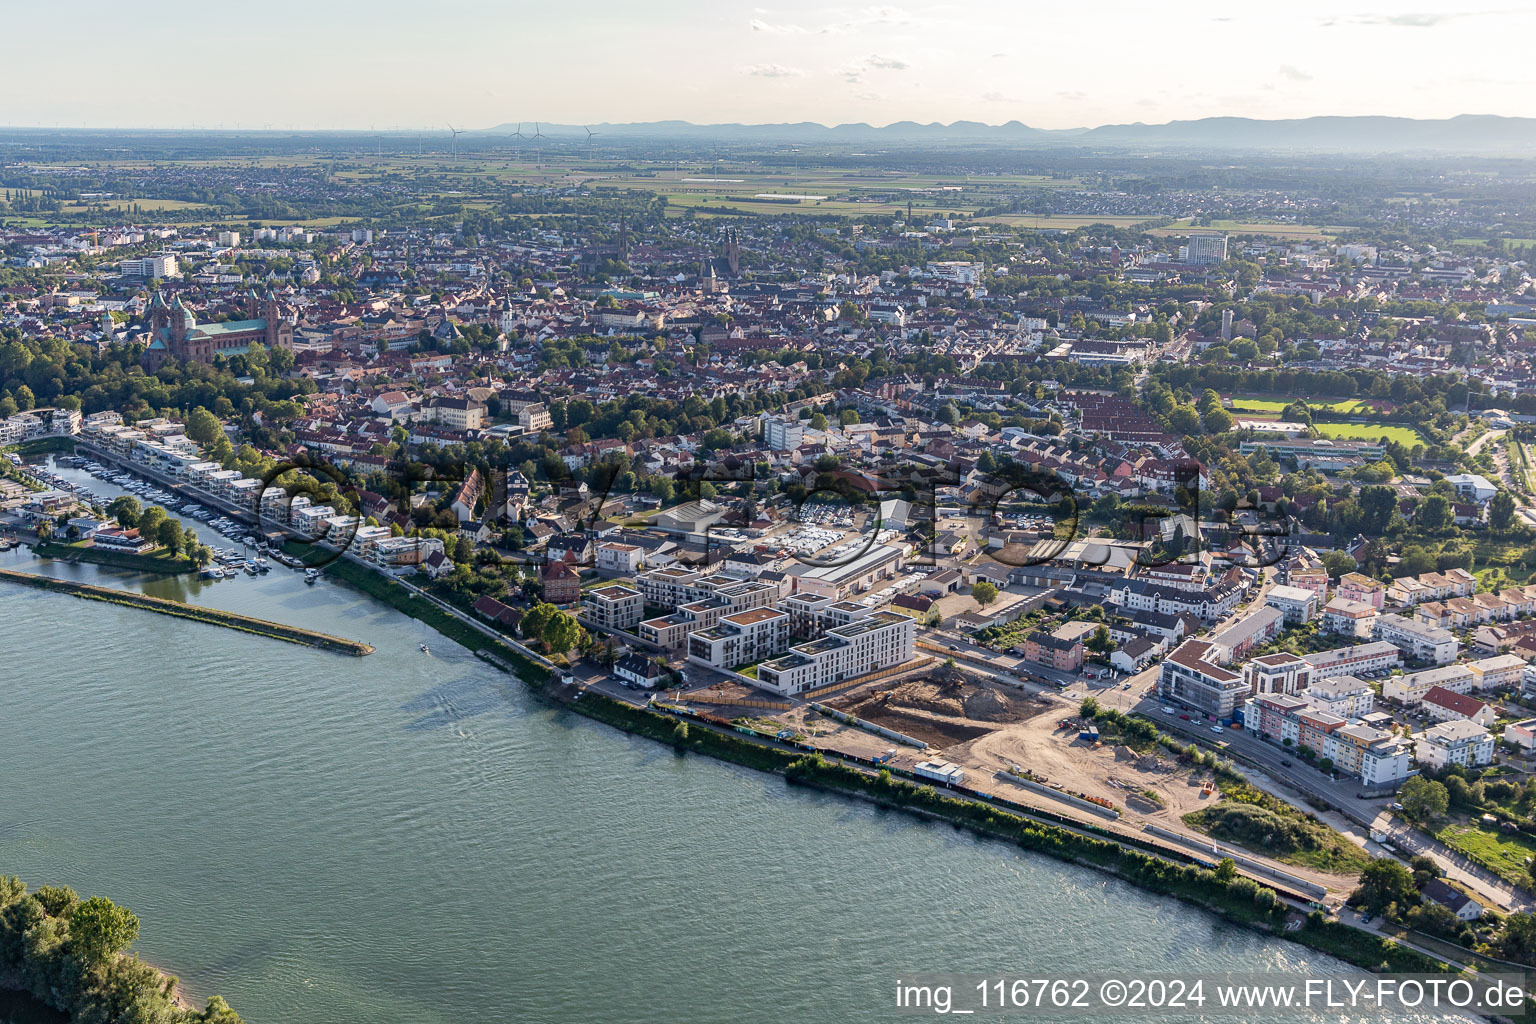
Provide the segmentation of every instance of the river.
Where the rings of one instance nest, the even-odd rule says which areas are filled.
[[[352,658],[148,613],[19,587],[0,591],[9,658],[0,728],[0,871],[113,897],[141,915],[140,954],[181,977],[183,990],[199,1000],[220,992],[253,1024],[508,1021],[756,1022],[889,1020],[894,979],[919,971],[1042,973],[1097,970],[1339,972],[1345,965],[1101,875],[857,802],[787,787],[782,780],[642,741],[533,700],[520,685],[422,625],[336,582],[308,586],[290,569],[220,582],[157,579],[15,554],[0,555],[0,564],[233,609],[374,643],[373,656]]]

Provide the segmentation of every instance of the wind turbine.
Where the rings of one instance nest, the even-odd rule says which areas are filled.
[[[532,137],[536,148],[536,164],[541,164],[542,160],[541,153],[541,146],[537,140],[544,138],[538,122],[535,122],[535,131]]]
[[[457,139],[460,134],[462,134],[462,131],[455,129],[449,122],[447,125],[452,135],[452,152],[454,157],[457,158]]]
[[[519,122],[516,131],[512,132],[510,137],[519,141],[514,143],[519,161],[521,158],[520,154],[521,150],[521,141],[526,137],[521,130],[521,122]]]
[[[592,139],[602,133],[596,133],[591,130],[590,127],[584,126],[587,137],[587,142],[588,156],[590,159],[592,147]]]

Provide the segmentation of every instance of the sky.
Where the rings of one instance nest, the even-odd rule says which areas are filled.
[[[172,0],[73,0],[64,27],[60,7],[28,0],[9,7],[0,41],[0,124],[12,126],[230,128],[473,129],[520,121],[576,124],[677,119],[699,123],[976,121],[1060,128],[1231,115],[1264,118],[1364,114],[1443,118],[1461,113],[1535,115],[1536,65],[1521,52],[1536,33],[1536,3],[1423,3],[1206,0],[969,0],[963,3],[831,7],[797,2],[739,3],[732,0],[587,0],[581,3],[515,0],[266,0],[258,6]]]

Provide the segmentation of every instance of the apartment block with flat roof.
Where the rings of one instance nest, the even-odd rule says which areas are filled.
[[[791,647],[787,655],[758,665],[758,684],[783,696],[798,694],[910,661],[914,655],[916,626],[914,619],[887,611],[881,612],[831,629],[820,639]]]
[[[1449,664],[1455,660],[1460,644],[1453,634],[1442,628],[1422,623],[1394,614],[1385,614],[1376,617],[1374,634],[1377,639],[1387,641],[1397,646],[1409,657],[1439,665]]]
[[[755,608],[743,612],[722,616],[715,626],[691,633],[688,638],[688,661],[720,669],[727,669],[753,664],[783,652],[789,645],[789,615],[779,609]]]
[[[630,632],[638,627],[644,616],[645,599],[638,590],[624,586],[613,584],[591,589],[583,592],[581,598],[581,617],[594,626],[604,629]]]

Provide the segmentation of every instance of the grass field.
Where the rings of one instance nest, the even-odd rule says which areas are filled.
[[[1526,859],[1536,854],[1536,845],[1531,838],[1520,833],[1507,833],[1478,824],[1453,824],[1442,827],[1436,835],[1440,841],[1493,871],[1502,878],[1515,884],[1529,885],[1530,877],[1525,868]]]
[[[1409,447],[1426,443],[1425,439],[1414,429],[1398,425],[1377,424],[1330,423],[1315,423],[1314,427],[1322,436],[1338,439],[1373,441],[1385,437],[1390,441],[1395,441]]]
[[[1231,397],[1231,407],[1233,411],[1253,412],[1272,412],[1279,413],[1296,399],[1288,398],[1244,397]],[[1361,399],[1323,400],[1306,399],[1307,403],[1312,409],[1322,409],[1342,413],[1350,413],[1364,408],[1367,404]]]

